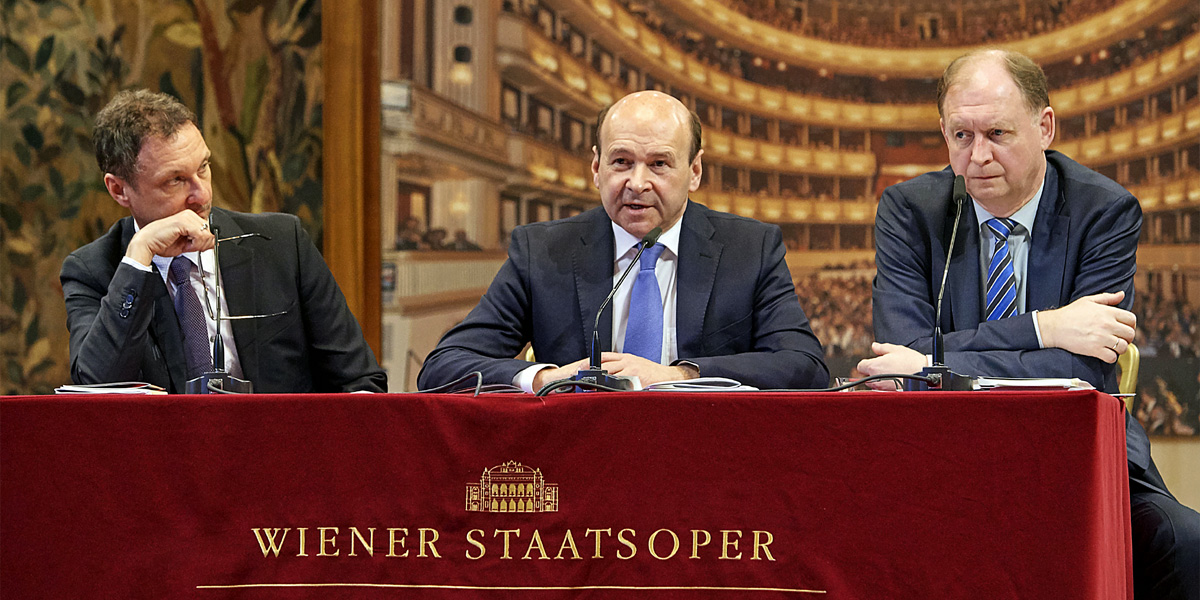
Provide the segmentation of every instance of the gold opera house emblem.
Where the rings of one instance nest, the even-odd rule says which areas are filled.
[[[466,487],[466,512],[558,512],[558,485],[553,483],[546,484],[540,469],[531,468],[515,461],[510,461],[488,469],[484,469],[478,483],[468,483]]]

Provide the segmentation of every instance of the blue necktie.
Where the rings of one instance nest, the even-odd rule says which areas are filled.
[[[174,305],[182,336],[189,380],[214,370],[209,343],[207,322],[201,305],[189,281],[193,263],[183,255],[173,258],[168,275],[176,287]]]
[[[665,246],[661,244],[656,244],[645,249],[640,258],[640,267],[631,291],[631,299],[623,349],[625,353],[638,355],[657,363],[661,362],[662,357],[663,325],[663,310],[661,293],[655,273],[655,265]]]
[[[996,238],[992,258],[989,265],[986,292],[986,320],[994,320],[1008,317],[1014,314],[1016,306],[1016,280],[1008,240],[1008,236],[1017,224],[1009,218],[992,218],[984,223]]]

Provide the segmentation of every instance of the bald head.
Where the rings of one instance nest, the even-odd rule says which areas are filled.
[[[598,148],[603,146],[602,136],[606,124],[614,120],[622,120],[640,117],[649,117],[649,120],[669,120],[680,127],[690,129],[690,147],[688,162],[692,162],[701,150],[701,124],[698,116],[674,97],[664,93],[652,90],[632,93],[601,110],[597,118],[593,140]]]
[[[1045,75],[1041,68],[1029,58],[1017,52],[995,49],[986,49],[971,52],[956,59],[948,65],[938,83],[937,100],[939,115],[944,118],[945,100],[950,88],[963,84],[973,77],[985,76],[995,66],[1000,66],[1004,72],[1008,74],[1019,91],[1027,109],[1032,115],[1049,106],[1048,87]]]

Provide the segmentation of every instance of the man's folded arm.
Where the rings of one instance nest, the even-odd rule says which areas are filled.
[[[157,298],[167,291],[155,272],[140,270],[126,263],[120,263],[107,287],[101,285],[79,257],[70,254],[64,261],[60,276],[68,318],[71,376],[73,383],[86,384],[139,380],[141,367],[149,339],[149,328]]]
[[[1098,359],[1079,355],[1057,348],[1035,350],[964,352],[946,351],[946,363],[954,372],[970,376],[993,377],[1046,378],[1078,378],[1086,381],[1098,389],[1105,389],[1105,381],[1111,369],[1110,365]]]

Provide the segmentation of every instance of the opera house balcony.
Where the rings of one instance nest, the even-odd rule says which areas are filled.
[[[678,91],[741,111],[781,120],[857,129],[926,130],[937,123],[937,108],[931,104],[909,105],[885,105],[834,100],[814,95],[799,94],[742,80],[686,55],[660,35],[636,21],[632,16],[622,13],[626,18],[619,24],[603,21],[590,28],[589,33],[642,72]],[[506,79],[530,83],[540,80],[556,82],[595,103],[595,110],[634,89],[610,82],[519,15],[502,13],[500,17],[500,63]],[[527,72],[535,64],[541,74]]]
[[[937,129],[937,111],[932,101],[918,104],[883,104],[830,99],[819,95],[797,93],[740,79],[692,57],[610,0],[595,0],[591,3],[562,1],[578,14],[578,10],[593,11],[602,18],[598,26],[589,27],[589,34],[635,68],[678,91],[746,113],[784,121],[856,129],[897,131]],[[1096,81],[1086,82],[1052,90],[1052,99],[1057,112],[1063,117],[1102,109],[1185,79],[1200,66],[1200,34],[1196,34],[1134,67]],[[519,15],[501,14],[502,44],[522,58],[504,61],[506,66],[521,63],[539,65],[544,83],[559,83],[585,94],[599,106],[634,88],[610,82]],[[928,75],[897,67],[893,77],[916,77]],[[528,82],[539,77],[526,71],[513,76],[515,80]],[[963,50],[959,47],[941,61],[937,73]],[[904,52],[889,48],[888,53]]]
[[[861,198],[857,200],[833,200],[826,198],[787,198],[707,191],[703,188],[689,196],[694,200],[700,202],[713,209],[773,223],[807,223],[871,225],[874,221],[877,200],[873,198]]]
[[[1148,213],[1167,210],[1173,210],[1188,207],[1195,208],[1200,206],[1200,172],[1194,171],[1185,171],[1166,181],[1148,183],[1127,187],[1138,198],[1143,209]],[[1195,216],[1200,217],[1200,213]]]
[[[1200,142],[1200,102],[1193,100],[1187,108],[1178,112],[1095,136],[1054,143],[1054,148],[1086,164],[1097,165],[1142,156],[1167,149]]]
[[[675,13],[699,31],[765,57],[814,68],[835,65],[838,72],[870,75],[887,74],[891,76],[937,78],[950,61],[965,51],[965,47],[908,49],[904,48],[877,48],[835,43],[803,36],[756,21],[715,0],[658,0],[659,5]],[[998,44],[1002,48],[1018,51],[1043,64],[1070,58],[1077,52],[1091,50],[1128,37],[1139,29],[1162,22],[1189,4],[1190,0],[1126,0],[1097,15],[1049,33]],[[613,18],[615,0],[589,0],[588,4],[602,17]],[[556,0],[556,4],[584,5],[585,0]]]
[[[1051,99],[1057,115],[1064,117],[1100,110],[1139,98],[1190,77],[1195,78],[1200,70],[1200,32],[1144,62],[1100,80],[1052,90]]]
[[[730,135],[718,131],[704,132],[703,141],[706,158],[722,164],[754,167],[779,172],[787,172],[867,177],[875,173],[875,156],[871,153],[776,144]]]

